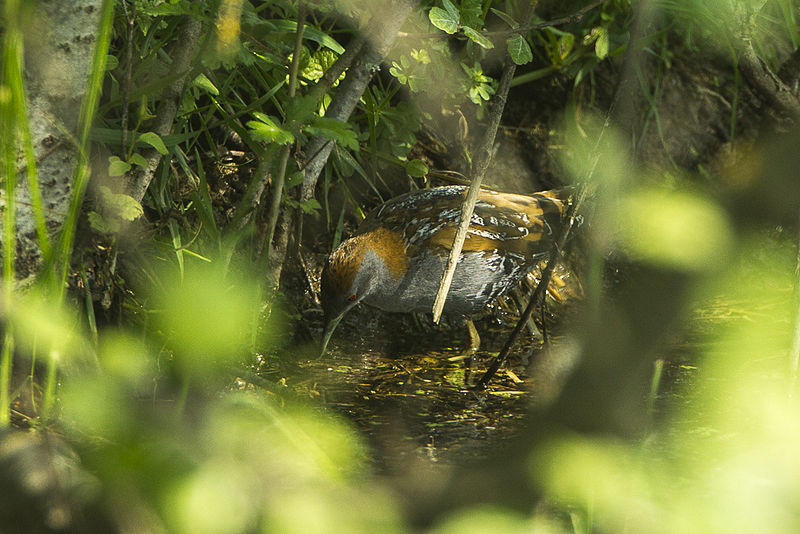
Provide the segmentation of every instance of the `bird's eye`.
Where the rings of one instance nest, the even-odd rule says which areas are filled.
[[[354,302],[356,299],[356,294],[352,294],[346,299],[350,302]]]

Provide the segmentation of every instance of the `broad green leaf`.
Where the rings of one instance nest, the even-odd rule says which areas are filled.
[[[114,194],[114,208],[117,212],[118,216],[124,220],[128,221],[132,221],[134,220],[143,214],[143,209],[140,203],[136,201],[133,197],[123,194]]]
[[[247,125],[251,130],[251,135],[257,140],[270,143],[272,142],[283,145],[290,143],[294,141],[294,137],[292,133],[280,127],[268,116],[259,112],[252,113],[260,119],[256,121],[248,121]]]
[[[345,49],[334,39],[327,34],[312,26],[305,24],[303,31],[303,38],[313,41],[332,50],[338,54],[344,53]],[[297,25],[296,21],[276,19],[272,19],[265,22],[271,25],[270,30],[282,33],[296,33]]]
[[[297,208],[301,209],[305,213],[311,215],[315,214],[321,210],[321,205],[317,200],[313,198],[306,201],[301,202],[290,198],[286,196],[283,200],[284,204],[292,208]]]
[[[425,176],[429,171],[429,167],[423,160],[419,159],[415,159],[406,163],[405,169],[408,175],[414,177],[420,178]]]
[[[471,40],[480,46],[486,49],[490,49],[494,48],[494,44],[491,41],[478,31],[468,26],[464,26],[462,29],[465,35]]]
[[[138,141],[145,143],[151,146],[161,154],[166,155],[168,151],[163,141],[156,133],[152,132],[147,132],[139,135]]]
[[[119,232],[120,228],[119,223],[114,221],[106,221],[99,213],[92,211],[87,214],[87,217],[91,227],[97,232],[107,234]]]
[[[442,0],[443,5],[445,10],[453,17],[457,19],[460,17],[460,12],[458,8],[449,0]]]
[[[355,133],[349,124],[341,120],[324,117],[315,119],[314,123],[304,129],[311,135],[320,135],[328,139],[335,141],[341,145],[354,150],[358,150],[358,140]]]
[[[595,52],[596,56],[600,59],[604,59],[608,55],[609,49],[609,35],[608,31],[604,28],[599,28],[599,35],[595,44]]]
[[[259,111],[253,111],[252,113],[254,117],[256,117],[258,120],[268,124],[274,124],[272,118],[268,115]]]
[[[449,34],[454,34],[458,29],[459,18],[457,12],[455,15],[439,7],[433,7],[429,12],[429,20],[434,26]]]
[[[116,156],[112,156],[108,158],[109,164],[108,171],[110,176],[119,176],[123,175],[130,170],[131,166],[130,164],[122,160]]]
[[[119,61],[117,57],[113,55],[107,55],[106,58],[106,64],[105,68],[108,72],[109,71],[113,70],[118,67],[119,63]]]
[[[533,60],[531,48],[523,36],[519,34],[516,34],[506,40],[509,54],[516,65],[523,65]]]
[[[219,91],[213,83],[202,72],[193,80],[193,85],[202,89],[208,93],[215,96],[219,96]]]
[[[137,165],[142,167],[146,167],[148,164],[146,160],[142,155],[138,153],[134,153],[129,159],[129,163],[133,165]]]
[[[111,212],[118,217],[124,220],[129,221],[134,220],[143,214],[143,210],[141,204],[129,195],[113,193],[107,186],[101,186],[99,189],[104,209]]]

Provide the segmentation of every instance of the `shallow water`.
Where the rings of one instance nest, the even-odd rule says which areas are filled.
[[[486,391],[475,391],[469,388],[465,378],[472,384],[481,376],[511,330],[507,325],[497,331],[497,323],[486,321],[477,323],[483,342],[468,371],[463,360],[452,361],[462,355],[459,348],[466,344],[466,330],[457,323],[436,327],[422,319],[417,324],[407,316],[380,314],[366,308],[356,312],[339,327],[324,358],[298,361],[299,371],[293,385],[296,391],[314,396],[353,422],[370,440],[378,465],[413,455],[434,462],[455,462],[467,458],[482,457],[499,444],[512,438],[523,425],[529,404],[526,353],[540,345],[534,340],[522,340],[506,366],[495,377]]]

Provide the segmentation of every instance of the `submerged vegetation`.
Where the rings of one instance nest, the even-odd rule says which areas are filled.
[[[800,407],[797,402],[800,320],[798,310],[799,5],[796,0],[702,2],[689,0],[531,2],[511,0],[267,0],[75,0],[60,3],[4,1],[0,117],[2,271],[0,385],[0,532],[194,532],[796,532],[800,526]],[[380,202],[410,189],[468,180],[520,194],[567,185],[586,196],[545,304],[533,323],[540,337],[520,341],[487,390],[467,389],[468,371],[453,356],[463,339],[422,319],[355,310],[342,323],[330,355],[316,360],[322,321],[317,298],[320,261]],[[482,324],[483,347],[471,372],[485,371],[525,306],[524,288],[492,308]]]

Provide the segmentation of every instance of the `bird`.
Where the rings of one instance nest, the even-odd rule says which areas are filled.
[[[369,213],[352,236],[341,243],[328,257],[321,274],[320,293],[325,325],[320,346],[321,354],[325,353],[329,340],[344,314],[360,303],[391,312],[430,312],[446,265],[467,190],[466,186],[450,185],[414,191],[392,198]],[[469,352],[477,351],[480,340],[471,318],[493,299],[508,292],[540,262],[548,256],[553,242],[563,224],[573,190],[565,188],[537,192],[529,195],[480,190],[444,308],[445,314],[466,319],[470,340]]]

